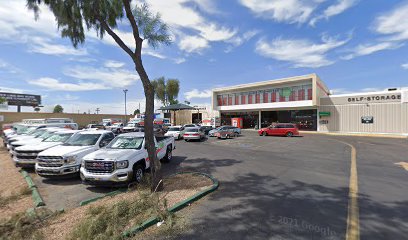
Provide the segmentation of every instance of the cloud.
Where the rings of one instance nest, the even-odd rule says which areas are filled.
[[[185,62],[187,60],[184,58],[178,58],[174,59],[174,61],[176,64],[180,64]]]
[[[75,66],[77,67],[72,67],[64,69],[63,74],[70,77],[84,81],[84,80],[97,82],[102,84],[105,88],[121,88],[126,87],[136,82],[139,78],[134,71],[130,71],[122,68],[108,68],[110,69],[102,68],[97,68],[86,66]]]
[[[337,15],[342,13],[356,4],[360,0],[337,0],[337,3],[329,6],[329,7],[324,10],[323,14],[314,18],[309,22],[311,26],[315,25],[316,22],[321,19],[326,19],[326,20],[333,16]]]
[[[105,61],[104,66],[108,68],[120,68],[124,66],[125,64],[126,63],[122,62],[111,60],[107,60],[109,61]]]
[[[225,52],[231,52],[234,48],[239,46],[248,41],[258,34],[259,34],[260,31],[258,30],[250,30],[241,35],[233,37],[226,42],[231,43],[231,45],[226,48]]]
[[[52,78],[46,77],[28,81],[29,84],[41,87],[49,90],[62,91],[86,91],[99,90],[110,89],[102,84],[88,82],[68,83],[60,82],[59,80]]]
[[[189,100],[193,99],[194,98],[210,98],[212,94],[212,92],[211,90],[207,90],[199,91],[198,89],[194,89],[190,91],[184,93],[186,99]]]
[[[327,56],[328,52],[345,44],[351,39],[340,40],[327,36],[323,36],[320,43],[315,43],[305,39],[285,39],[279,38],[269,42],[263,39],[257,42],[255,51],[260,55],[282,61],[286,61],[292,63],[294,67],[305,67],[316,68],[333,64],[334,60],[329,60]]]
[[[11,74],[17,73],[22,71],[18,68],[9,63],[4,60],[0,58],[0,73],[13,73]]]
[[[11,88],[2,86],[0,86],[0,92],[15,93],[23,93],[27,92],[27,90],[15,88]]]
[[[206,39],[196,36],[184,36],[186,37],[182,38],[178,45],[180,49],[188,53],[194,53],[192,52],[200,53],[205,49],[209,47],[209,43]]]
[[[213,12],[216,10],[214,2],[207,0],[175,0],[171,1],[155,0],[144,1],[151,7],[152,11],[160,13],[163,21],[169,25],[175,38],[180,38],[183,44],[179,43],[178,45],[180,49],[188,53],[200,53],[205,49],[210,47],[210,42],[224,41],[224,42],[230,39],[236,35],[238,30],[223,26],[206,18],[198,11],[191,7],[191,3],[194,3],[198,5],[202,8],[206,6],[213,6],[209,10]]]
[[[240,0],[241,4],[251,10],[256,16],[268,19],[272,19],[278,22],[295,23],[303,23],[307,21],[315,9],[321,1],[307,0],[273,0],[275,1],[267,0]]]
[[[405,69],[408,69],[408,63],[404,63],[406,64],[402,64],[401,67]]]
[[[395,41],[408,40],[408,2],[403,5],[401,5],[395,8],[390,12],[381,15],[376,18],[374,25],[374,31],[380,34],[387,35],[387,40],[391,41]]]
[[[86,50],[87,49],[76,49],[72,46],[67,46],[59,44],[54,44],[52,43],[48,40],[44,38],[40,37],[33,37],[30,42],[29,52],[30,51],[31,52],[44,54],[49,55],[66,55],[83,56],[88,54]]]
[[[349,60],[359,56],[363,56],[372,54],[379,51],[391,49],[396,49],[402,46],[404,44],[400,44],[395,42],[379,42],[381,43],[367,44],[361,44],[356,47],[352,50],[351,51],[352,53],[342,57],[341,58],[345,60]]]

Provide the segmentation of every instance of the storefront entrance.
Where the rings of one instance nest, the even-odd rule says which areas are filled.
[[[231,118],[242,118],[243,120],[243,128],[247,128],[245,129],[251,128],[255,128],[258,124],[259,115],[258,112],[227,112],[221,114],[221,125],[232,125],[231,120]]]
[[[300,130],[304,130],[317,131],[317,109],[311,109],[309,110],[297,110],[275,111],[261,111],[261,127],[265,127],[269,126],[273,123],[295,123]],[[258,128],[259,112],[255,111],[253,112],[225,112],[221,113],[221,125],[231,125],[231,118],[243,118],[243,128]]]
[[[297,125],[300,130],[306,130],[317,131],[317,110],[313,110],[298,110],[276,111],[262,111],[261,122],[261,126],[264,127],[271,125],[273,123],[293,123],[297,124]]]

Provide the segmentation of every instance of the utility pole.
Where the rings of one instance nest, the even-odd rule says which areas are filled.
[[[99,114],[100,108],[96,108],[96,110],[95,110],[97,114]]]
[[[127,105],[126,107],[127,103],[126,100],[127,102],[127,95],[128,89],[124,89],[123,91],[125,96],[125,119],[124,124],[128,123],[127,122]]]

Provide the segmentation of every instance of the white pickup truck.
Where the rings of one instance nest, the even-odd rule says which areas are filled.
[[[16,165],[22,167],[34,167],[36,161],[37,155],[41,152],[45,150],[56,146],[61,145],[70,138],[73,134],[78,132],[78,130],[69,130],[61,129],[55,133],[50,137],[45,139],[41,142],[21,146],[14,149],[13,159]]]
[[[145,140],[143,132],[136,132],[132,133],[127,133],[117,136],[109,145],[104,148],[85,156],[80,171],[81,178],[85,184],[98,185],[117,183],[126,183],[134,180],[138,182],[142,180],[145,171],[150,167],[150,163],[147,150],[145,148]],[[174,137],[155,137],[155,141],[157,157],[165,162],[169,162],[172,158],[172,152],[175,148]]]
[[[47,177],[69,175],[77,174],[79,171],[83,157],[88,154],[108,145],[110,141],[114,139],[114,135],[111,131],[101,130],[92,130],[88,131],[82,131],[75,134],[71,137],[63,144],[46,150],[38,154],[37,161],[35,165],[35,170],[37,174],[43,177]]]

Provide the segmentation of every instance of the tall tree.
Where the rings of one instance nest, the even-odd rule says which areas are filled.
[[[166,80],[163,76],[152,81],[152,84],[155,90],[155,95],[156,99],[160,100],[162,104],[166,106],[170,104],[174,104],[178,103],[177,96],[178,98],[179,90],[179,80],[177,79],[168,79]]]
[[[177,96],[178,98],[179,91],[180,89],[179,84],[179,80],[177,79],[168,79],[166,83],[166,92],[169,104],[174,104],[178,103]]]
[[[53,113],[63,113],[63,109],[64,110],[62,106],[58,104],[58,105],[55,106],[53,110]]]
[[[139,114],[140,114],[140,109],[136,109],[134,112],[134,115]]]
[[[153,14],[149,9],[147,5],[132,5],[130,0],[27,0],[27,6],[34,11],[36,18],[39,16],[39,5],[43,3],[48,6],[55,16],[62,37],[66,37],[70,39],[74,47],[85,42],[85,28],[88,30],[92,29],[96,31],[101,40],[106,33],[112,37],[116,43],[130,58],[134,64],[135,69],[141,80],[144,90],[146,101],[145,141],[150,161],[150,165],[152,181],[152,190],[159,181],[156,170],[160,168],[160,163],[157,158],[155,151],[153,128],[154,110],[154,91],[153,86],[145,69],[142,60],[142,47],[143,41],[147,41],[149,45],[155,48],[162,44],[170,44],[171,41],[167,25],[163,23],[159,14]],[[134,45],[128,46],[115,30],[120,22],[126,18],[133,34]]]

